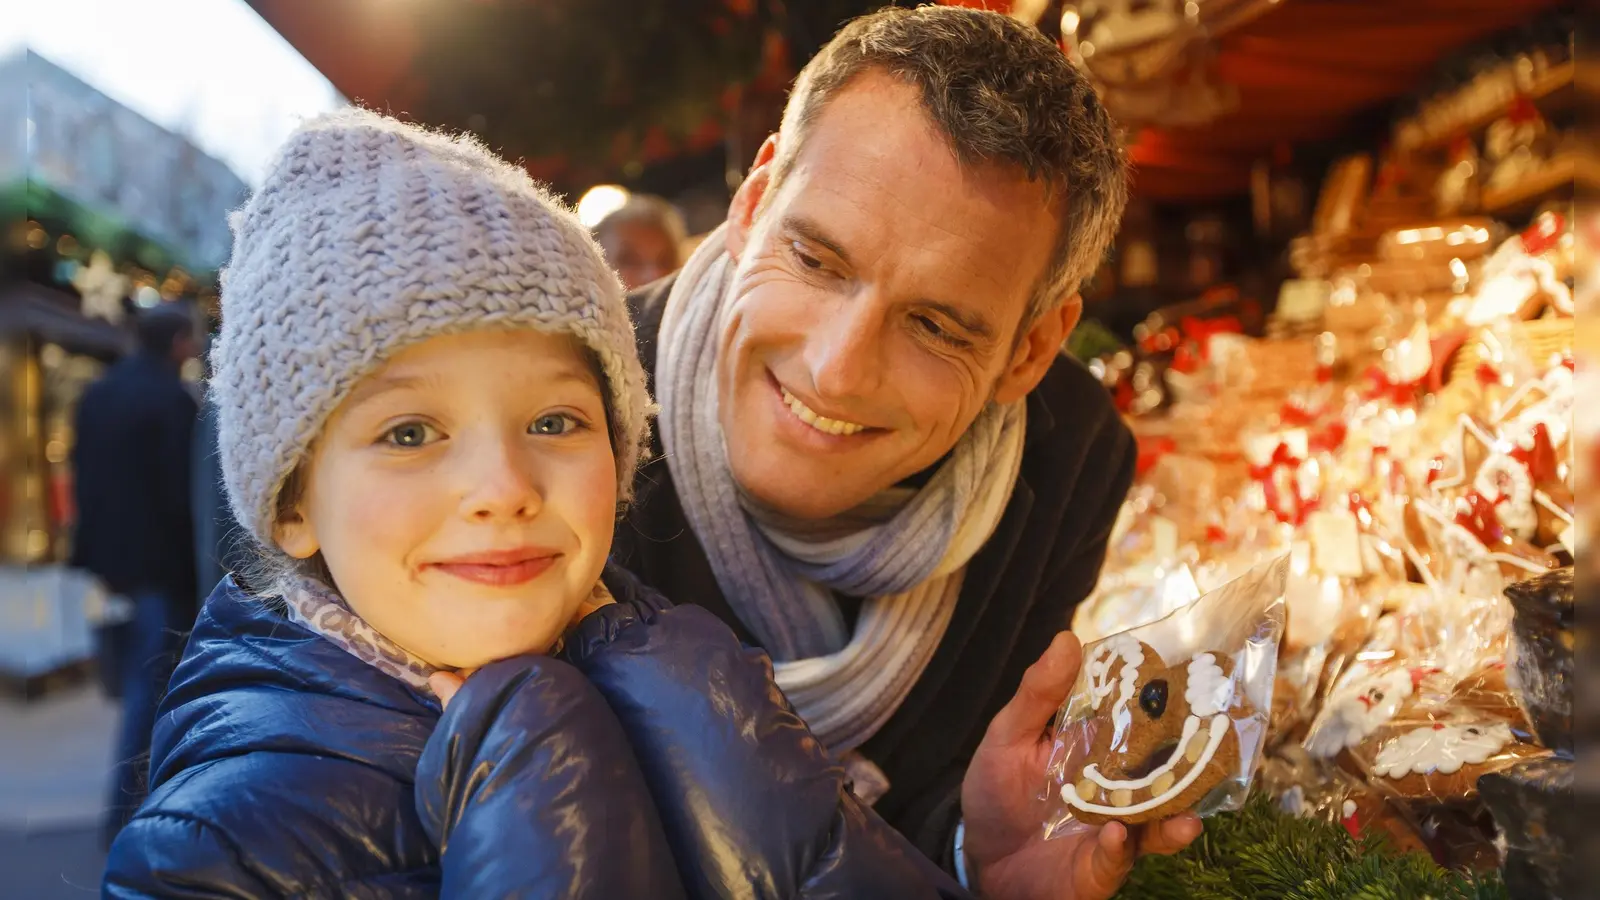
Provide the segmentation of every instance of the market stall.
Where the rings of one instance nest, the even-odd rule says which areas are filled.
[[[83,390],[134,344],[128,316],[163,303],[192,302],[204,309],[215,304],[216,273],[229,249],[226,211],[246,195],[246,186],[226,165],[202,153],[185,138],[159,127],[31,50],[0,57],[0,76],[28,89],[6,94],[11,102],[26,94],[30,140],[22,157],[0,157],[0,208],[12,212],[0,241],[0,380],[0,680],[30,688],[35,679],[89,658],[93,626],[108,620],[106,597],[89,574],[67,568],[76,521],[71,464],[74,413]]]
[[[1287,559],[1285,630],[1277,649],[1271,712],[1254,788],[1261,803],[1312,822],[1317,820],[1486,881],[1459,881],[1449,890],[1509,890],[1513,896],[1574,896],[1578,803],[1573,796],[1574,561],[1590,535],[1576,507],[1576,486],[1592,463],[1573,411],[1590,375],[1575,359],[1576,316],[1596,310],[1590,264],[1600,246],[1600,217],[1578,214],[1575,186],[1596,183],[1596,157],[1578,138],[1570,112],[1575,74],[1568,34],[1536,24],[1480,47],[1471,77],[1442,77],[1398,107],[1384,142],[1331,164],[1304,232],[1288,245],[1291,273],[1264,323],[1235,287],[1216,285],[1144,319],[1128,342],[1079,350],[1114,394],[1140,441],[1139,478],[1114,535],[1100,586],[1074,619],[1073,630],[1088,643],[1162,619],[1273,559]],[[1337,897],[1373,885],[1406,897],[1400,872],[1341,845]],[[1284,863],[1318,841],[1317,832],[1265,824],[1260,809],[1247,825],[1223,824],[1224,844],[1250,829]],[[1128,889],[1204,891],[1205,859],[1158,865]],[[1235,855],[1225,865],[1251,869]]]

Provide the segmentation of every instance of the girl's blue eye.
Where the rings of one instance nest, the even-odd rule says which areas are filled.
[[[409,448],[421,447],[428,443],[433,431],[424,423],[406,423],[392,428],[385,436],[385,441],[395,446]]]
[[[570,416],[555,414],[550,414],[535,419],[530,429],[531,433],[542,435],[559,436],[572,430],[576,424]]]

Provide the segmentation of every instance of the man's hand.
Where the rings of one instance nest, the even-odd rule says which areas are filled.
[[[966,824],[964,851],[979,895],[990,900],[1107,900],[1118,890],[1139,854],[1174,854],[1198,837],[1203,827],[1192,812],[1130,830],[1115,821],[1100,827],[1081,825],[1066,835],[1047,842],[1041,837],[1046,807],[1041,797],[1053,740],[1046,731],[1077,676],[1082,657],[1081,646],[1072,634],[1063,631],[1024,675],[1016,695],[991,722],[964,778],[961,801]]]

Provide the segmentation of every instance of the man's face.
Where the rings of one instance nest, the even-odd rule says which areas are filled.
[[[644,222],[625,221],[609,225],[600,236],[600,243],[610,265],[617,271],[627,290],[634,290],[666,276],[679,266],[679,250],[670,235],[660,228]]]
[[[1048,265],[1059,222],[1042,183],[1030,183],[1021,172],[962,166],[921,105],[918,90],[888,75],[868,71],[833,98],[812,124],[800,154],[763,205],[773,145],[770,141],[730,211],[728,245],[738,262],[729,320],[720,340],[718,369],[719,413],[734,476],[745,492],[776,510],[806,519],[834,516],[934,464],[951,450],[989,400],[1008,403],[1024,396],[1042,377],[1076,315],[1076,299],[1018,336],[1031,292]]]

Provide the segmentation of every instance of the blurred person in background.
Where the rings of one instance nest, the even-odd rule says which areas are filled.
[[[681,215],[665,198],[649,195],[632,195],[623,206],[603,218],[593,231],[610,265],[618,272],[626,288],[631,291],[660,279],[677,270],[682,263],[681,250],[687,238],[687,228]]]
[[[173,304],[142,312],[135,320],[138,343],[136,352],[113,365],[85,391],[76,413],[73,459],[75,498],[79,516],[71,564],[96,576],[108,591],[131,602],[131,618],[104,635],[122,703],[122,714],[105,835],[108,843],[143,799],[142,764],[148,752],[157,705],[185,633],[191,628],[197,611],[193,516],[190,504],[191,447],[198,405],[179,373],[199,349],[194,320],[187,307]]]
[[[211,402],[203,399],[193,441],[192,480],[191,485],[194,523],[197,602],[202,604],[215,586],[227,574],[239,572],[251,562],[248,542],[233,515],[223,486],[219,459],[217,409]],[[209,342],[208,351],[202,358],[206,363],[206,381],[210,379]]]

